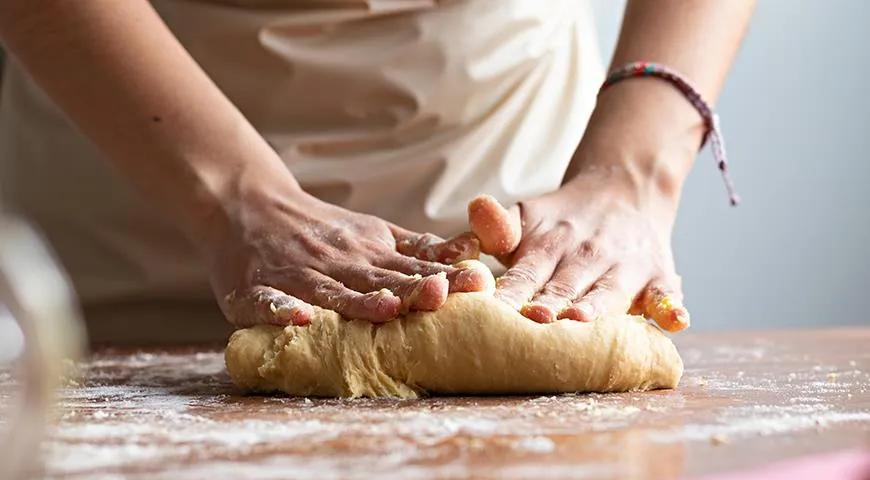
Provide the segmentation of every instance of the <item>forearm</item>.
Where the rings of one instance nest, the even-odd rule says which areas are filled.
[[[566,175],[567,182],[585,168],[596,165],[617,163],[628,170],[635,183],[651,182],[656,188],[677,196],[696,156],[705,130],[703,119],[688,100],[673,86],[658,78],[619,82],[600,96],[583,140]],[[659,62],[681,73],[712,105],[718,97],[748,26],[755,4],[754,0],[629,0],[612,65],[616,67],[635,61]]]
[[[220,214],[221,202],[268,171],[292,178],[263,139],[185,51],[146,0],[94,0],[80,1],[58,0],[0,0],[0,34],[10,53],[22,63],[35,80],[120,171],[149,196],[162,204],[190,234],[198,235],[206,231],[213,216]]]

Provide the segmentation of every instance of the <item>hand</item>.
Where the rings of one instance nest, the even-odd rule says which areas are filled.
[[[435,310],[445,302],[448,292],[481,290],[485,288],[488,272],[450,267],[446,264],[477,257],[479,253],[477,240],[467,234],[446,242],[431,235],[413,233],[372,216],[355,213],[320,201],[298,190],[280,188],[269,191],[264,188],[247,197],[205,246],[211,270],[212,284],[222,309],[230,322],[239,328],[261,323],[305,325],[311,321],[316,306],[336,311],[346,317],[379,323],[391,320],[404,310]]]
[[[679,331],[689,326],[689,313],[683,306],[680,278],[675,272],[670,242],[676,211],[675,202],[641,195],[631,185],[626,171],[611,167],[599,169],[589,169],[558,190],[506,210],[491,197],[483,196],[474,199],[469,206],[469,218],[472,230],[480,240],[481,251],[498,257],[509,269],[498,281],[496,295],[534,321],[548,323],[560,319],[590,321],[602,316],[630,312],[651,318],[667,331]]]

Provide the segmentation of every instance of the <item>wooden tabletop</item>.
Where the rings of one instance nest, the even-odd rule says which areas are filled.
[[[752,467],[785,458],[870,445],[870,328],[821,331],[679,335],[676,339],[687,370],[677,390],[646,393],[528,397],[437,398],[408,401],[378,400],[321,400],[239,395],[227,380],[220,351],[206,349],[117,351],[99,350],[81,367],[82,379],[62,392],[59,419],[44,449],[49,478],[320,478],[681,478]]]

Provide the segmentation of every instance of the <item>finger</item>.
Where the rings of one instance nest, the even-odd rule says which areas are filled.
[[[559,319],[571,319],[579,321],[592,321],[603,316],[626,313],[631,306],[634,299],[643,286],[643,282],[638,275],[632,274],[632,270],[624,270],[617,268],[611,268],[595,282],[594,286],[579,299],[559,314]]]
[[[520,208],[515,206],[509,210],[505,209],[495,198],[487,195],[480,195],[472,200],[467,207],[471,230],[479,240],[481,251],[498,258],[505,257],[512,254],[519,246],[522,234],[522,226]]]
[[[369,321],[373,323],[385,323],[399,316],[402,300],[390,291],[384,289],[367,293],[360,293],[346,287],[336,280],[317,271],[310,271],[304,277],[304,284],[308,286],[304,293],[299,293],[299,298],[325,309],[333,310],[348,319],[356,319]]]
[[[341,282],[349,288],[358,292],[371,292],[386,289],[401,299],[401,311],[417,310],[432,311],[437,309],[445,303],[448,294],[449,284],[445,273],[441,272],[426,276],[418,275],[410,276],[394,271],[369,265],[341,265],[334,271],[322,272]]]
[[[497,288],[495,293],[495,297],[505,302],[515,309],[520,310],[544,284],[550,277],[555,269],[555,260],[543,250],[531,250],[528,254],[520,256],[514,266],[508,269],[505,274],[496,281]]]
[[[472,292],[471,291],[479,292],[494,293],[496,288],[496,282],[492,272],[488,266],[478,261],[472,260],[468,260],[456,264],[456,283],[466,289],[460,291]]]
[[[636,303],[642,315],[653,320],[664,330],[670,332],[677,332],[690,327],[690,315],[683,303],[683,296],[679,276],[674,275],[669,278],[660,278],[650,282],[639,297]]]
[[[492,274],[486,266],[478,262],[472,261],[463,261],[453,266],[449,266],[433,262],[429,262],[402,255],[391,255],[386,258],[373,262],[376,266],[410,275],[416,275],[427,276],[442,273],[446,274],[449,285],[449,293],[460,292],[469,292],[490,291],[494,289],[494,280]]]
[[[540,323],[549,323],[556,320],[561,312],[570,306],[580,293],[587,291],[592,284],[604,273],[605,269],[603,264],[596,262],[596,258],[589,256],[572,256],[560,262],[551,278],[545,284],[541,290],[521,312],[526,316]]]
[[[403,229],[392,224],[390,227],[396,242],[396,249],[399,253],[423,260],[445,264],[453,264],[465,260],[479,258],[480,248],[478,239],[472,233],[464,233],[450,239],[446,240],[429,233],[420,234]]]
[[[260,324],[287,325],[308,325],[314,317],[314,310],[312,306],[277,289],[265,286],[257,286],[244,291],[240,294],[233,292],[225,298],[227,316],[229,321],[236,327],[243,328]]]

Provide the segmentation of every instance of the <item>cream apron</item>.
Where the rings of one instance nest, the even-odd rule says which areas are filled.
[[[588,4],[581,0],[158,0],[154,5],[191,54],[282,156],[302,185],[315,196],[352,210],[374,214],[413,230],[449,236],[465,229],[465,203],[476,194],[489,193],[507,205],[556,188],[593,108],[595,91],[604,75]],[[204,270],[186,241],[123,180],[14,62],[8,62],[0,105],[0,188],[5,202],[38,223],[68,270],[84,308],[92,340],[126,342],[222,340],[229,330],[215,305]]]

